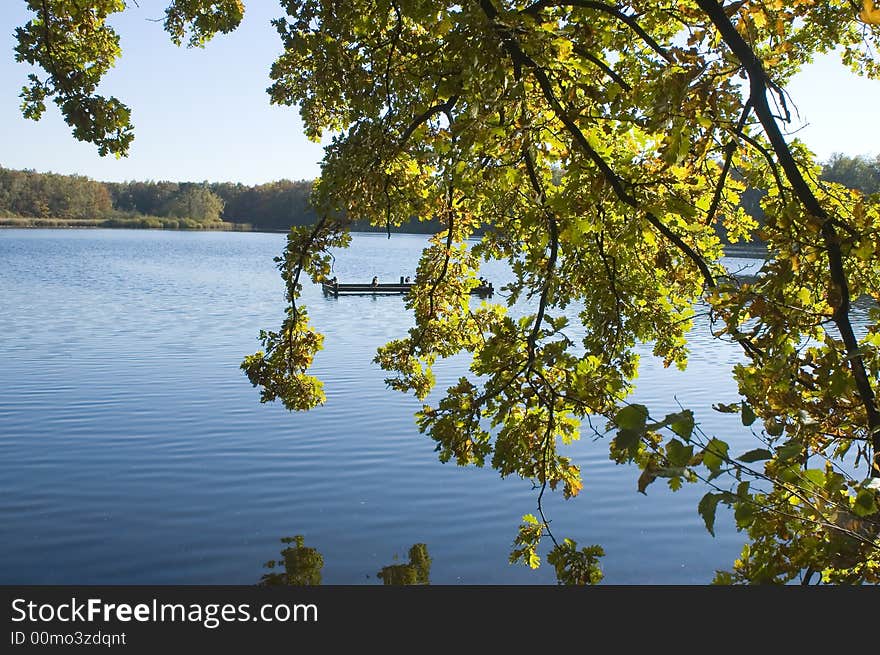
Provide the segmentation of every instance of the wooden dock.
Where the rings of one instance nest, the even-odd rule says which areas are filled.
[[[374,285],[369,283],[353,284],[343,284],[324,281],[322,287],[324,294],[336,297],[340,295],[367,295],[371,294],[382,295],[399,295],[407,293],[414,285],[410,283],[387,283]],[[469,293],[482,297],[489,297],[493,295],[494,289],[491,283],[473,288]]]

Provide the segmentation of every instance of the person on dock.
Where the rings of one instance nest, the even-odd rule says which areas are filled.
[[[405,284],[411,284],[411,278],[408,276],[407,276],[404,281]]]
[[[372,280],[371,284],[373,287],[377,287],[379,283],[378,281],[378,277],[376,276],[374,276]]]

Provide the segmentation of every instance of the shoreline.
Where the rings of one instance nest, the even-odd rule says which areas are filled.
[[[148,230],[193,231],[256,231],[251,224],[245,223],[219,222],[203,223],[189,219],[164,219],[153,217],[131,218],[83,219],[39,218],[4,217],[0,219],[0,229],[125,229]]]
[[[261,229],[248,223],[233,223],[229,222],[189,225],[185,227],[174,227],[144,223],[148,219],[25,219],[9,217],[0,219],[0,230],[5,229],[120,229],[192,232],[246,232],[276,234],[286,234],[289,230]],[[763,244],[746,244],[738,243],[724,245],[725,256],[734,257],[763,258],[769,253]],[[394,232],[398,234],[406,234],[423,235],[428,234],[423,232]],[[18,224],[11,222],[20,220],[28,223]]]

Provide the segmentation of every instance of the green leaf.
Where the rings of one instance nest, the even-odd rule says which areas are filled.
[[[618,427],[624,430],[631,430],[644,432],[648,415],[648,410],[644,405],[636,404],[632,404],[620,409],[615,417],[614,422]]]
[[[873,257],[875,248],[874,244],[871,240],[867,240],[851,252],[859,259],[866,261],[870,260]]]
[[[865,517],[874,514],[879,510],[876,501],[876,493],[867,489],[861,489],[858,493],[853,505],[853,512],[860,517]]]
[[[665,419],[672,431],[686,441],[689,441],[692,435],[694,427],[694,418],[692,410],[685,410],[678,413],[667,415]]]
[[[802,472],[803,477],[807,479],[809,482],[818,487],[824,487],[825,481],[825,471],[818,469],[808,469]]]
[[[802,455],[804,451],[803,443],[792,440],[787,442],[778,448],[776,452],[778,460],[785,462],[802,459]]]
[[[643,434],[643,433],[628,429],[618,430],[617,436],[614,440],[614,444],[617,449],[633,452],[637,447]]]
[[[686,446],[677,440],[673,438],[666,446],[667,459],[671,467],[684,467],[688,465],[693,455],[693,446]]]
[[[748,528],[754,521],[756,513],[756,506],[749,500],[736,503],[735,506],[734,514],[737,525],[740,528]]]
[[[800,467],[796,465],[789,465],[787,466],[781,466],[777,471],[776,476],[785,483],[792,483],[797,484],[799,481],[801,473]]]
[[[742,424],[745,426],[751,426],[754,422],[756,420],[756,416],[751,406],[744,402],[742,403],[741,418]]]
[[[779,436],[783,433],[784,429],[784,423],[772,417],[765,420],[764,423],[766,432],[771,436]]]
[[[703,452],[703,462],[709,470],[716,474],[720,471],[721,465],[725,462],[729,448],[727,443],[714,437],[707,445]]]
[[[715,537],[714,526],[717,506],[723,495],[719,493],[713,493],[711,492],[704,495],[700,501],[698,507],[698,512],[703,519],[707,529],[712,536]]]
[[[771,459],[773,455],[768,449],[757,448],[749,451],[738,457],[737,460],[746,463],[751,463],[764,460]]]

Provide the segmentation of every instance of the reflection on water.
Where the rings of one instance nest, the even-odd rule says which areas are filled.
[[[305,536],[283,537],[280,542],[289,545],[281,551],[281,559],[271,560],[263,565],[271,571],[263,575],[259,584],[263,586],[281,586],[285,585],[302,586],[321,585],[324,558],[316,548],[305,546]],[[430,585],[431,560],[425,543],[412,544],[409,550],[409,561],[405,563],[397,563],[384,566],[376,575],[386,585]],[[275,570],[283,568],[283,572]]]
[[[394,564],[383,567],[377,575],[385,585],[425,585],[430,584],[431,559],[428,553],[426,544],[419,543],[413,545],[409,550],[409,562],[401,564]]]
[[[263,566],[273,571],[262,576],[260,584],[264,586],[297,585],[308,585],[312,586],[321,585],[322,581],[321,571],[324,565],[324,559],[318,550],[304,545],[304,538],[301,534],[293,537],[282,538],[281,542],[289,545],[281,551],[281,559],[267,561]],[[275,572],[275,568],[284,568],[283,572]]]

